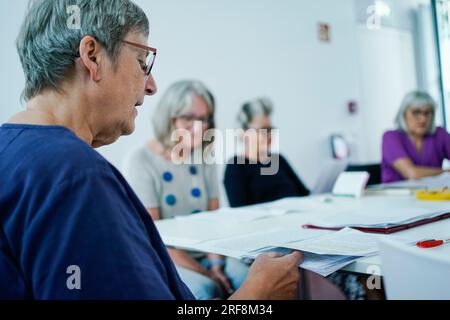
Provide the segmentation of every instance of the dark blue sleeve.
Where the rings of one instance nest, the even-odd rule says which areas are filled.
[[[57,186],[50,187],[44,203],[36,206],[39,210],[35,212],[29,222],[23,244],[21,263],[31,283],[34,299],[176,299],[169,285],[173,277],[174,268],[167,268],[167,262],[158,250],[160,238],[149,235],[144,223],[138,213],[136,208],[127,195],[127,191],[112,174],[102,173],[87,173],[77,175]],[[77,275],[80,275],[80,289],[68,289],[77,284]]]
[[[247,181],[244,168],[245,168],[245,165],[236,164],[236,159],[234,163],[229,163],[226,168],[224,180],[224,183],[227,195],[229,201],[230,207],[238,207],[245,206],[250,204],[250,199]]]

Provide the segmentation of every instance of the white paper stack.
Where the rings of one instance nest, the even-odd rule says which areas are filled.
[[[358,259],[378,254],[378,240],[385,236],[367,234],[350,228],[346,228],[338,232],[333,232],[324,235],[283,244],[278,247],[268,247],[255,250],[248,254],[242,256],[241,258],[248,259],[255,259],[258,255],[269,252],[276,252],[282,254],[287,254],[293,250],[303,251],[304,255],[304,261],[299,265],[304,269],[317,273],[325,277],[345,267]],[[391,237],[389,238],[404,243],[408,243],[415,242],[410,239],[406,239],[397,237],[395,238]]]
[[[446,187],[450,187],[450,173],[446,172],[438,176],[433,177],[429,177],[416,180],[409,180],[392,183],[389,183],[372,186],[369,187],[370,190],[396,189],[408,189],[412,190],[423,189],[440,189]]]
[[[305,269],[319,274],[326,277],[335,272],[345,267],[355,261],[361,257],[348,256],[326,255],[320,255],[309,253],[304,253],[304,261],[300,266]]]
[[[290,253],[292,249],[296,249],[297,245],[304,242],[307,244],[316,239],[327,239],[327,236],[333,236],[338,235],[337,238],[341,238],[341,243],[348,233],[319,230],[312,230],[297,228],[279,229],[275,229],[262,233],[257,233],[226,239],[220,239],[212,241],[208,241],[201,244],[197,244],[196,248],[201,251],[214,253],[251,261],[261,254],[269,252],[276,252],[282,254]],[[344,267],[361,257],[361,255],[357,256],[333,255],[318,254],[304,251],[304,260],[299,266],[303,268],[319,274],[323,276],[327,276],[336,271]],[[364,234],[355,230],[356,235],[363,234],[364,240],[369,240],[373,246],[375,241],[370,236],[366,239]],[[354,240],[355,235],[350,234]],[[347,251],[339,253],[347,253]]]
[[[313,238],[300,241],[286,243],[279,246],[286,248],[323,255],[332,255],[349,256],[366,257],[372,255],[377,254],[378,250],[377,239],[375,236],[352,229],[346,228],[337,232]]]
[[[361,257],[350,256],[334,255],[323,255],[306,252],[304,252],[304,258],[303,262],[298,266],[304,269],[311,271],[326,277],[335,272],[345,267]],[[241,257],[242,259],[251,261],[257,258],[261,254],[270,252],[274,252],[282,254],[287,254],[291,252],[291,250],[286,248],[274,247],[269,247],[258,250],[248,254]]]

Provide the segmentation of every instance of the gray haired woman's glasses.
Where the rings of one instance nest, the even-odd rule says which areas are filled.
[[[129,45],[142,49],[147,51],[146,65],[144,66],[143,67],[145,73],[148,77],[150,75],[156,59],[157,49],[140,44],[135,43],[124,40],[123,42]]]
[[[193,115],[189,114],[182,114],[175,117],[173,118],[176,119],[180,119],[184,122],[187,127],[192,127],[194,124],[194,122],[198,122],[202,124],[203,127],[209,127],[213,121],[213,117],[211,115],[203,117],[197,117]]]
[[[434,110],[430,109],[427,110],[413,109],[411,111],[412,116],[416,119],[419,119],[421,116],[428,119],[434,116]]]

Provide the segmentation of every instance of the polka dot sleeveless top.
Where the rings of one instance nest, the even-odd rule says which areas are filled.
[[[159,208],[162,219],[172,218],[176,216],[185,216],[207,210],[208,201],[219,197],[217,173],[215,165],[201,164],[175,164],[154,153],[146,146],[143,146],[130,153],[125,162],[124,175],[146,208]]]

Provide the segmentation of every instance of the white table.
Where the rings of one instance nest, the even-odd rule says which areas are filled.
[[[185,218],[157,221],[156,225],[166,245],[185,249],[203,251],[203,246],[205,242],[215,239],[231,238],[253,233],[269,231],[275,228],[291,228],[295,226],[300,227],[309,222],[310,218],[332,213],[343,214],[348,210],[358,210],[363,213],[367,208],[383,210],[383,208],[399,208],[407,205],[441,210],[450,209],[450,202],[426,202],[420,201],[411,196],[383,196],[369,195],[359,199],[343,198],[332,198],[330,202],[330,196],[315,196],[304,198],[294,198],[284,201],[258,205],[252,207],[293,208],[301,209],[302,211],[258,220],[237,222],[229,221],[223,221],[216,223],[194,216]],[[450,219],[447,219],[396,233],[392,235],[386,235],[386,237],[397,236],[418,240],[428,238],[448,238],[450,234]],[[380,256],[373,256],[355,261],[343,270],[350,272],[362,274],[381,273],[382,266]],[[433,250],[440,254],[450,255],[450,244]],[[219,254],[233,256],[233,252],[227,252],[227,250],[216,250]]]

